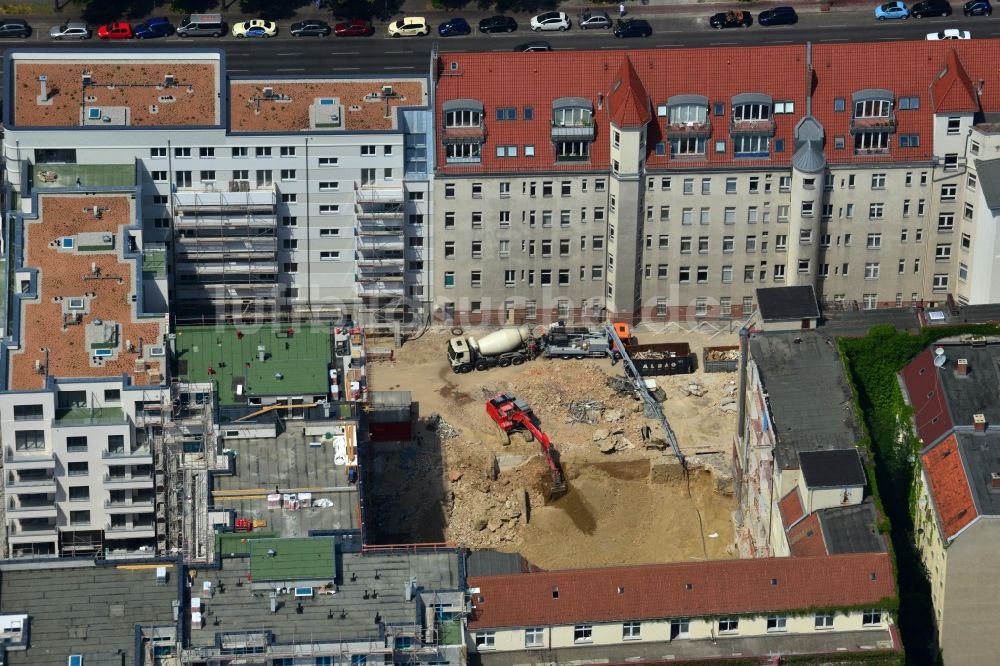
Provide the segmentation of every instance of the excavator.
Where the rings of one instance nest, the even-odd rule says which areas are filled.
[[[568,491],[558,459],[558,454],[553,447],[548,436],[540,429],[538,420],[532,409],[525,401],[517,399],[513,394],[508,392],[495,395],[486,402],[486,411],[500,430],[505,443],[509,443],[511,433],[521,432],[527,442],[537,440],[541,445],[543,454],[550,471],[552,482],[548,495],[550,501],[560,498]]]

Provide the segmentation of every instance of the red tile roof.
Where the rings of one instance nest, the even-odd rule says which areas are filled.
[[[933,109],[952,110],[966,107],[972,99],[971,82],[985,81],[979,101],[984,111],[1000,111],[1000,71],[993,64],[1000,56],[1000,40],[981,39],[952,43],[924,41],[812,45],[812,76],[807,65],[807,51],[804,45],[625,51],[569,51],[544,54],[450,53],[441,55],[436,98],[438,124],[442,117],[441,104],[452,99],[474,99],[484,103],[487,132],[480,164],[445,164],[443,146],[438,145],[438,169],[444,173],[568,171],[608,170],[607,123],[620,111],[623,120],[636,120],[612,99],[602,103],[629,62],[655,108],[679,93],[708,97],[712,132],[705,156],[679,159],[655,154],[656,144],[666,140],[664,119],[655,115],[647,136],[647,165],[651,168],[704,168],[712,166],[788,166],[793,154],[793,126],[804,115],[806,95],[812,87],[814,116],[823,125],[827,138],[824,149],[830,163],[929,160],[932,156]],[[855,156],[850,133],[853,93],[867,89],[888,89],[896,97],[918,97],[919,110],[896,110],[897,134],[921,134],[918,148],[900,148],[896,139],[887,155]],[[739,93],[763,93],[778,101],[793,102],[794,113],[775,115],[774,141],[784,141],[784,153],[772,152],[771,160],[734,159],[729,131],[730,99]],[[596,133],[588,162],[556,163],[550,133],[551,103],[560,97],[583,97],[593,102]],[[534,145],[535,156],[496,158],[497,145]],[[494,121],[496,107],[517,107],[517,120]],[[713,139],[726,139],[727,152],[714,153]],[[523,120],[523,107],[533,108],[532,120]],[[845,147],[837,150],[833,137],[845,137]],[[716,102],[724,105],[724,116],[713,115]],[[844,111],[835,111],[835,100],[844,100]],[[944,84],[937,78],[947,68]]]
[[[947,64],[933,83],[931,87],[932,106],[935,112],[974,112],[979,110],[979,101],[974,86],[954,49],[949,49],[947,56]]]
[[[962,460],[956,436],[953,433],[922,455],[922,463],[928,479],[931,495],[945,539],[950,539],[975,519],[978,515]]]
[[[796,557],[817,556],[824,556],[828,553],[823,534],[822,527],[819,521],[818,514],[813,513],[789,529],[786,534],[791,554]]]
[[[784,497],[780,500],[778,504],[783,526],[787,530],[805,516],[798,488],[796,487]]]
[[[896,595],[891,560],[886,552],[815,557],[753,559],[558,571],[471,578],[468,587],[480,589],[472,597],[474,609],[469,625],[472,629],[552,625],[661,618],[754,613],[822,607],[873,605]],[[558,588],[558,599],[552,594]]]
[[[900,372],[909,401],[913,409],[915,426],[918,434],[926,445],[931,444],[953,428],[954,424],[947,406],[943,389],[938,379],[938,370],[933,364],[933,354],[930,348],[920,353],[906,366]]]
[[[609,98],[609,105],[611,109],[611,120],[618,128],[643,128],[652,118],[650,100],[642,83],[635,71],[629,58],[625,56],[619,68],[618,76],[612,86]]]

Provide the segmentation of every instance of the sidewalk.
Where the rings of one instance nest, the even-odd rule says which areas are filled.
[[[776,6],[791,5],[800,13],[858,11],[874,7],[875,0],[765,0],[753,3],[730,0],[646,0],[646,4],[638,0],[624,0],[628,16],[645,18],[664,17],[707,17],[717,12],[733,10],[747,10],[754,14]],[[444,10],[434,9],[431,0],[404,0],[398,10],[392,16],[392,20],[401,16],[424,16],[433,26],[454,16],[463,16],[471,22],[500,13],[493,9],[481,10],[474,0],[470,0],[464,7]],[[34,7],[38,10],[27,14],[0,14],[4,16],[23,18],[36,27],[54,25],[70,19],[80,19],[85,13],[82,7],[60,0],[61,10],[55,13],[53,0],[20,0],[17,5]],[[585,9],[605,10],[613,18],[617,18],[617,2],[596,3],[585,0],[566,0],[558,4],[558,8],[574,18]],[[306,19],[321,19],[331,23],[336,22],[341,17],[335,17],[330,9],[318,9],[311,3],[295,10],[293,16],[279,22],[293,22]],[[231,6],[222,14],[230,24],[250,17],[239,11],[239,0],[228,0]],[[161,8],[146,16],[132,16],[127,19],[136,24],[151,16],[167,16],[174,22],[180,19],[181,14]],[[540,8],[534,11],[504,12],[524,23],[532,16],[545,9]],[[373,0],[372,8],[378,13],[379,0]],[[372,20],[377,24],[384,23],[379,15]],[[93,6],[101,6],[100,0],[94,0]],[[120,17],[108,16],[105,20],[113,20]]]

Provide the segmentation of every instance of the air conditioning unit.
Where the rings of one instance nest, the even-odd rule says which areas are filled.
[[[148,349],[148,356],[153,357],[161,357],[165,356],[165,348],[162,346],[150,346]]]
[[[382,87],[382,93],[383,97],[393,96],[393,87],[390,85],[386,85]]]

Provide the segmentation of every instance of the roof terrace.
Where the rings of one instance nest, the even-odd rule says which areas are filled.
[[[14,272],[22,275],[9,288],[22,294],[19,329],[13,333],[20,339],[20,349],[10,353],[8,387],[12,390],[43,389],[46,376],[69,378],[115,377],[127,374],[139,385],[160,384],[165,374],[161,345],[166,329],[166,319],[156,316],[141,319],[137,309],[137,258],[126,258],[130,243],[126,228],[134,221],[134,203],[129,196],[85,196],[52,193],[39,196],[39,219],[24,219],[22,263]],[[25,292],[23,274],[37,269],[37,277]]]
[[[298,79],[276,80],[240,79],[230,81],[230,126],[233,132],[277,132],[319,130],[337,131],[388,130],[397,128],[395,109],[399,107],[414,107],[427,106],[428,100],[426,80],[414,78],[397,80],[355,79]]]

